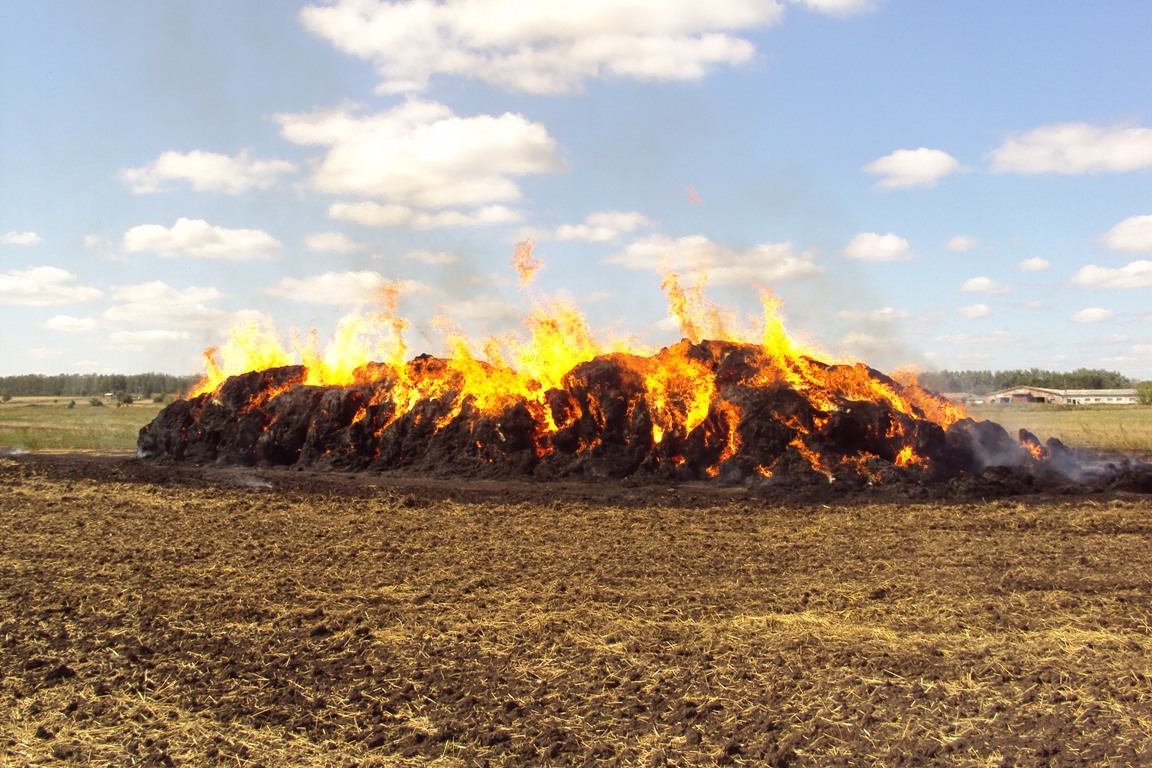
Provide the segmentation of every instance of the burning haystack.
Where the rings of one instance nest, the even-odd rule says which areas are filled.
[[[670,274],[662,285],[686,339],[652,354],[599,343],[575,308],[558,301],[539,305],[526,320],[529,340],[488,339],[479,355],[463,337],[448,338],[451,357],[408,357],[402,334],[408,324],[396,311],[398,287],[381,292],[381,312],[345,318],[323,355],[313,345],[302,349],[295,364],[274,335],[257,327],[237,328],[228,344],[205,354],[209,375],[197,392],[166,407],[138,436],[141,457],[254,466],[288,466],[377,471],[402,470],[445,476],[563,478],[623,478],[838,485],[923,483],[983,475],[991,466],[1027,479],[1046,475],[1076,479],[1083,471],[1069,450],[1053,439],[1043,446],[1028,433],[1014,440],[998,424],[969,420],[959,408],[925,391],[911,377],[899,381],[863,364],[827,363],[795,343],[784,330],[777,300],[765,295],[763,329],[734,334],[729,316],[702,300],[702,282],[689,292]],[[527,282],[538,267],[527,248],[519,248],[513,262]]]
[[[470,371],[450,360],[421,355],[400,368],[379,364],[365,367],[351,386],[309,385],[305,366],[287,366],[230,377],[216,390],[170,404],[139,434],[141,456],[243,465],[314,466],[345,470],[409,470],[432,474],[477,477],[564,477],[749,480],[790,484],[833,481],[848,484],[940,481],[964,475],[981,475],[987,467],[1046,468],[1069,476],[1079,470],[1074,457],[1057,441],[1014,440],[997,423],[973,421],[911,382],[901,383],[864,365],[828,365],[815,360],[782,361],[758,345],[711,341],[694,344],[686,340],[647,358],[616,352],[575,365],[557,386],[535,394],[493,394],[469,388],[469,377],[487,373],[498,382],[501,371],[490,366]]]

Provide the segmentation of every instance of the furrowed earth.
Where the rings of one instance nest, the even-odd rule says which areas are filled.
[[[802,493],[748,485],[437,479],[404,475],[154,463],[127,456],[27,455],[0,460],[0,765],[635,766],[714,765],[781,766],[1129,766],[1152,764],[1152,497],[1110,487],[995,497],[996,485],[939,484],[931,500],[885,491]]]

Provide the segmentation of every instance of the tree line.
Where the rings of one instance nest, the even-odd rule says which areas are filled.
[[[55,397],[82,397],[101,396],[108,393],[129,393],[144,396],[167,395],[185,392],[199,380],[200,376],[190,375],[180,376],[152,372],[140,374],[60,374],[54,375],[30,374],[0,377],[0,394],[13,397],[28,396]]]
[[[982,370],[964,370],[958,371],[944,370],[921,373],[918,378],[922,386],[938,392],[966,392],[978,395],[1017,386],[1032,386],[1059,390],[1072,389],[1122,389],[1136,387],[1136,382],[1118,372],[1099,369],[1080,368],[1070,372],[1060,372],[1031,368],[998,371]]]
[[[965,392],[980,395],[1006,388],[1027,385],[1055,389],[1113,389],[1137,387],[1142,392],[1152,389],[1152,384],[1136,382],[1116,371],[1082,368],[1069,372],[1060,372],[1032,368],[997,371],[985,370],[943,370],[920,373],[919,380],[922,386],[938,392]],[[129,393],[145,396],[178,394],[189,390],[201,377],[194,375],[181,376],[151,372],[140,374],[62,374],[54,375],[32,374],[0,377],[0,393],[8,396],[77,397],[101,396],[108,393]]]

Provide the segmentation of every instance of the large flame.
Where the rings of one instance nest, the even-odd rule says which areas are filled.
[[[403,285],[390,282],[377,292],[374,308],[355,311],[340,320],[331,339],[322,347],[315,331],[295,340],[290,353],[271,323],[249,323],[235,327],[225,343],[204,352],[206,376],[191,395],[215,392],[229,376],[299,363],[307,370],[301,384],[344,387],[388,381],[373,397],[389,399],[394,407],[389,421],[376,429],[377,433],[424,401],[441,398],[453,403],[437,423],[449,424],[467,403],[482,414],[499,414],[522,402],[537,423],[537,453],[547,453],[549,436],[564,428],[547,402],[548,392],[562,388],[567,377],[578,365],[615,352],[643,382],[653,445],[661,445],[671,434],[681,441],[699,427],[711,443],[722,446],[719,459],[706,473],[714,476],[720,464],[740,451],[741,407],[718,396],[715,370],[691,350],[706,339],[740,343],[758,348],[764,360],[751,384],[760,387],[783,386],[801,394],[822,415],[803,423],[795,416],[781,417],[796,434],[789,445],[815,471],[829,476],[845,467],[832,468],[808,440],[845,401],[879,403],[895,412],[946,427],[965,416],[963,410],[917,387],[913,378],[894,379],[880,375],[863,364],[835,361],[795,340],[785,329],[780,299],[762,290],[763,315],[743,322],[732,312],[715,306],[706,296],[706,274],[700,270],[689,282],[669,271],[661,281],[670,312],[689,344],[673,345],[657,353],[634,342],[600,339],[574,305],[560,300],[535,300],[523,323],[523,333],[475,340],[445,317],[434,322],[449,353],[443,364],[427,365],[412,359],[405,335],[411,325],[398,311]],[[531,283],[542,263],[532,255],[532,242],[518,243],[512,261],[523,289]],[[908,443],[891,463],[907,467],[924,464]],[[849,470],[862,476],[872,476],[866,465],[871,453],[853,457]],[[902,438],[903,426],[893,421],[885,438]],[[760,473],[772,476],[773,466],[760,466]]]

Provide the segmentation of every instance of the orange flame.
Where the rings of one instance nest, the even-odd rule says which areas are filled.
[[[826,357],[798,342],[785,329],[780,299],[762,291],[763,315],[758,324],[738,324],[734,314],[711,303],[705,293],[707,275],[699,269],[687,288],[676,273],[667,272],[661,281],[670,312],[687,341],[644,356],[636,344],[599,340],[580,311],[570,303],[554,300],[536,300],[524,320],[524,335],[511,334],[475,341],[444,318],[435,323],[450,353],[446,360],[409,359],[410,349],[405,337],[411,323],[399,313],[404,284],[388,283],[376,293],[376,307],[356,311],[340,320],[331,339],[322,348],[315,331],[295,343],[295,355],[289,353],[269,321],[237,325],[226,342],[205,352],[206,377],[191,395],[214,392],[228,376],[293,364],[297,357],[303,366],[302,385],[362,386],[386,379],[388,385],[373,392],[373,402],[358,409],[354,422],[367,418],[368,408],[387,399],[393,408],[388,417],[375,421],[377,433],[409,412],[421,401],[437,400],[436,424],[443,428],[469,407],[483,414],[497,415],[522,402],[535,419],[538,456],[550,451],[549,439],[571,419],[549,405],[548,391],[563,389],[566,376],[579,364],[612,352],[628,352],[619,359],[643,380],[653,445],[662,445],[675,462],[674,450],[697,428],[718,456],[714,464],[701,470],[714,477],[741,448],[741,407],[717,396],[716,361],[696,346],[708,339],[755,344],[765,363],[756,367],[751,387],[786,386],[802,394],[816,411],[803,422],[794,415],[781,418],[795,433],[789,445],[813,470],[830,478],[842,471],[876,479],[867,465],[877,455],[863,450],[834,466],[814,448],[813,437],[845,402],[872,402],[914,419],[926,419],[945,427],[964,417],[962,409],[928,394],[909,375],[891,379],[861,364],[830,364]],[[511,263],[518,271],[522,288],[530,284],[543,264],[533,256],[531,240],[517,244]],[[926,460],[905,444],[894,457],[896,467],[923,466]],[[878,439],[904,440],[903,425],[893,421]],[[757,468],[767,478],[775,472],[774,464]],[[601,406],[590,402],[591,415]]]
[[[895,459],[894,464],[901,467],[916,466],[924,466],[926,462],[924,458],[917,455],[913,446],[909,444],[904,446],[899,452]]]
[[[710,302],[705,295],[707,280],[706,274],[701,271],[697,274],[695,282],[690,291],[681,286],[680,275],[666,271],[661,286],[668,301],[670,316],[677,320],[683,336],[695,344],[706,338],[732,340],[742,339],[744,335],[734,331],[734,323],[730,313],[720,309]]]
[[[734,403],[721,400],[715,403],[713,407],[718,421],[723,428],[725,442],[718,460],[705,470],[710,477],[716,477],[719,473],[722,465],[736,454],[741,447],[741,437],[737,429],[742,417],[741,409]]]
[[[251,371],[265,370],[293,364],[292,356],[285,351],[273,326],[268,322],[251,321],[232,327],[228,340],[218,347],[209,347],[203,354],[206,376],[188,395],[193,396],[214,391],[230,376]]]

